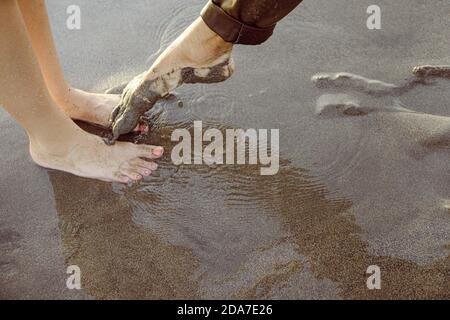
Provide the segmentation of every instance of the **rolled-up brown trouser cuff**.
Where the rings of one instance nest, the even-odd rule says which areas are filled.
[[[257,45],[262,43],[272,36],[274,30],[276,25],[274,25],[264,28],[260,28],[247,25],[229,15],[220,7],[211,1],[209,1],[202,11],[201,16],[204,21],[208,26],[210,28],[221,37],[224,41],[236,44],[253,45]]]

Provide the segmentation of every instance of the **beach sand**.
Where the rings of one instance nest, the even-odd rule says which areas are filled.
[[[373,96],[346,88],[317,88],[311,79],[316,73],[344,71],[396,84],[411,76],[412,67],[425,64],[450,65],[450,4],[444,0],[420,1],[377,1],[382,10],[382,30],[366,29],[366,10],[372,1],[346,0],[334,3],[319,0],[305,2],[279,24],[272,39],[260,47],[235,47],[236,72],[230,80],[222,84],[186,86],[177,90],[175,99],[160,102],[155,108],[163,113],[152,133],[144,142],[164,145],[167,152],[156,175],[139,184],[130,187],[93,181],[39,168],[30,161],[25,134],[4,110],[0,110],[0,251],[0,298],[101,299],[130,298],[144,299],[173,298],[391,299],[450,298],[450,166],[447,134],[450,130],[450,80],[438,80],[430,86],[420,86],[398,97]],[[149,66],[161,51],[198,15],[205,1],[78,1],[82,14],[82,30],[69,30],[65,27],[67,0],[48,0],[48,7],[58,48],[67,78],[74,86],[99,92],[128,81]],[[255,166],[174,166],[170,160],[170,133],[179,126],[191,128],[195,119],[212,128],[249,128],[280,129],[280,173],[263,178]],[[340,113],[321,113],[323,105],[341,101],[343,93],[370,111],[351,116]],[[68,290],[65,285],[66,267],[77,264],[82,270],[82,291]],[[381,267],[382,290],[368,290],[366,269],[372,265]]]

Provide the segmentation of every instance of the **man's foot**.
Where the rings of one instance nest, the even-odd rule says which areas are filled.
[[[230,77],[234,71],[234,64],[231,57],[233,44],[226,42],[214,32],[199,18],[176,39],[161,55],[149,70],[132,80],[125,89],[120,103],[111,115],[111,124],[113,136],[110,142],[112,143],[122,134],[128,133],[135,127],[143,113],[147,111],[160,99],[184,83],[212,83],[224,81]]]
[[[157,163],[144,160],[141,158],[152,159],[156,159],[161,157],[163,153],[163,148],[154,146],[118,142],[115,146],[107,147],[99,137],[87,133],[78,128],[69,128],[75,132],[64,135],[70,137],[67,139],[57,139],[51,142],[47,143],[30,138],[30,152],[33,159],[38,165],[48,168],[68,172],[78,176],[96,179],[109,182],[114,182],[127,183],[140,180],[144,177],[151,175],[157,168]]]

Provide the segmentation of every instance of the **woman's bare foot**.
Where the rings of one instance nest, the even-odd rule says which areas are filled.
[[[75,108],[65,105],[60,106],[52,99],[57,91],[65,94],[65,90],[60,91],[55,88],[65,86],[64,79],[57,60],[50,38],[50,29],[45,27],[46,23],[44,1],[21,1],[22,4],[35,5],[27,8],[27,15],[40,10],[41,16],[29,17],[29,28],[25,28],[23,15],[16,0],[0,0],[0,6],[0,85],[0,104],[26,131],[29,137],[31,156],[37,164],[49,168],[65,171],[79,176],[108,181],[114,181],[126,183],[150,175],[157,165],[142,158],[155,159],[160,158],[164,150],[160,147],[120,143],[112,147],[106,146],[99,137],[87,133],[78,127],[62,109],[69,108],[68,112],[74,112]],[[81,112],[82,108],[92,107],[92,104],[78,105],[77,113],[71,116],[78,117],[89,114],[88,120],[96,119],[104,121],[98,112],[94,117],[91,112]],[[34,35],[36,41],[29,42]],[[37,51],[41,59],[38,64]],[[39,47],[46,50],[33,49]],[[55,86],[48,85],[51,81]],[[39,35],[47,38],[43,39]],[[53,77],[54,72],[57,76]]]
[[[110,114],[120,100],[120,95],[111,94],[91,93],[75,88],[67,87],[63,89],[60,89],[56,92],[52,92],[52,96],[59,107],[63,109],[66,114],[71,118],[75,120],[80,120],[96,124],[107,128]]]
[[[138,122],[140,117],[154,105],[158,99],[162,98],[179,86],[185,83],[212,83],[225,81],[234,73],[234,64],[231,57],[233,44],[226,42],[206,25],[200,17],[182,33],[158,58],[149,70],[133,79],[124,90],[120,103],[111,115],[111,126],[113,135],[110,141],[111,145],[120,135],[132,131]]]
[[[163,148],[154,146],[133,144],[120,142],[113,146],[106,146],[99,137],[89,134],[74,126],[67,129],[70,132],[64,132],[64,136],[68,139],[55,139],[51,141],[43,142],[43,140],[30,137],[30,152],[33,159],[38,165],[48,168],[68,172],[78,176],[96,179],[109,182],[114,182],[127,183],[140,180],[144,177],[151,175],[157,168],[157,164],[143,159],[156,159],[161,157],[163,153]]]
[[[105,128],[109,126],[109,121],[111,113],[120,101],[120,95],[114,94],[91,93],[79,89],[66,87],[68,88],[64,90],[58,90],[60,91],[54,98],[58,105],[71,119],[80,120],[105,127]],[[149,129],[147,125],[142,124],[135,127],[133,131],[143,132],[147,132]]]
[[[100,126],[107,127],[110,114],[114,108],[120,101],[120,96],[118,95],[93,93],[85,92],[85,91],[73,88],[68,88],[66,91],[58,96],[54,96],[54,98],[57,103],[65,112],[69,117],[76,120],[80,120],[100,125]]]

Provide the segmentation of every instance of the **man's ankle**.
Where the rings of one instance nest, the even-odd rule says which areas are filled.
[[[202,18],[198,18],[194,23],[197,24],[195,30],[196,31],[200,32],[202,37],[200,45],[204,46],[213,52],[214,52],[216,57],[229,51],[231,51],[233,44],[229,42],[224,41],[220,36],[208,27]]]

